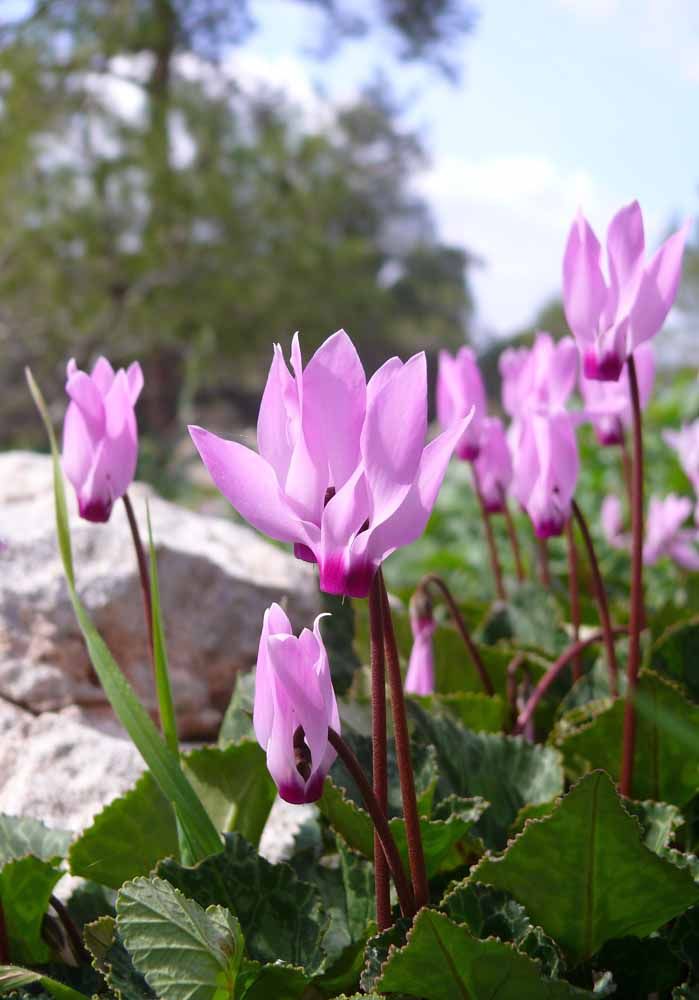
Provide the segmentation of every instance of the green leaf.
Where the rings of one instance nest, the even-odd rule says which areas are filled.
[[[670,947],[680,960],[690,968],[695,979],[699,973],[699,906],[692,906],[677,918],[670,930],[665,933]]]
[[[368,992],[374,989],[381,974],[383,965],[386,961],[391,950],[402,947],[406,942],[407,934],[412,924],[412,920],[407,918],[399,917],[389,928],[369,938],[366,945],[364,956],[364,966],[361,973],[360,982],[362,989]]]
[[[667,629],[653,644],[651,652],[651,664],[653,669],[673,680],[682,684],[695,702],[699,701],[699,680],[695,667],[699,654],[699,616],[695,616],[687,620],[676,622]]]
[[[341,696],[347,692],[352,685],[355,673],[360,666],[360,662],[354,647],[355,623],[354,605],[351,599],[340,596],[321,593],[322,611],[330,614],[321,620],[320,627],[326,649],[328,654],[333,686],[337,696]]]
[[[518,648],[525,648],[554,659],[570,643],[564,627],[560,607],[550,590],[534,582],[528,582],[519,586],[512,592],[506,605],[497,605],[483,628],[483,638],[485,643],[492,643],[504,638],[514,641]]]
[[[643,840],[646,846],[656,854],[669,846],[677,829],[683,824],[684,820],[680,811],[677,807],[663,802],[656,802],[648,800],[640,802],[624,798],[623,803],[625,809],[639,820],[643,833]]]
[[[472,851],[467,836],[488,806],[483,799],[465,799],[451,797],[440,804],[444,814],[435,819],[420,818],[420,828],[428,879],[439,872],[462,865]],[[369,859],[373,858],[373,824],[367,812],[348,799],[344,791],[336,786],[331,778],[327,778],[322,796],[318,803],[319,808],[330,824],[347,842],[351,847]],[[404,819],[394,818],[388,822],[404,865],[408,865],[407,837]]]
[[[621,939],[610,941],[603,947],[595,959],[595,965],[612,973],[617,989],[614,995],[619,1000],[636,1000],[654,993],[664,995],[681,979],[682,965],[678,958],[674,955],[666,941],[659,937],[653,937],[641,941],[636,937],[626,937]]]
[[[167,856],[179,857],[178,837],[173,809],[163,795],[150,772],[144,772],[133,788],[107,805],[71,846],[69,860],[71,873],[117,889],[125,882],[139,875],[148,875],[154,868],[158,861]]]
[[[79,929],[103,916],[113,916],[115,911],[113,905],[114,893],[97,882],[81,880],[71,893],[66,905],[71,918]]]
[[[39,821],[29,817],[18,817],[0,813],[0,866],[6,862],[30,855],[50,863],[56,863],[65,857],[73,835],[67,831],[49,828]]]
[[[639,823],[626,812],[607,774],[595,772],[582,779],[561,801],[550,817],[530,822],[500,858],[485,858],[473,869],[471,879],[505,890],[526,907],[528,915],[562,946],[573,962],[589,958],[609,939],[630,935],[644,937],[699,899],[699,889],[688,875],[655,855],[641,843]]]
[[[441,776],[438,790],[442,795],[453,794],[464,797],[478,796],[489,802],[490,806],[474,828],[475,833],[482,837],[487,847],[499,849],[506,843],[510,827],[520,809],[527,803],[539,804],[550,800],[563,791],[563,772],[560,754],[551,748],[539,746],[522,739],[499,734],[473,733],[448,717],[436,718],[429,715],[413,702],[408,702],[408,709],[416,724],[416,737],[435,746],[439,760]]]
[[[321,944],[327,920],[317,888],[299,880],[288,864],[273,865],[258,855],[254,848],[236,833],[226,835],[224,851],[189,869],[167,859],[158,866],[157,873],[203,907],[214,904],[226,907],[237,915],[242,927],[250,957],[263,963],[279,959],[291,965],[300,966],[310,973],[318,971],[325,959]]]
[[[181,770],[178,758],[167,746],[90,619],[77,594],[75,582],[65,491],[56,439],[46,405],[31,374],[27,368],[27,378],[31,392],[45,425],[51,446],[53,469],[56,526],[60,550],[72,605],[87,647],[90,659],[112,708],[139,751],[165,796],[175,808],[193,856],[201,858],[220,850],[220,839],[207,814]]]
[[[166,744],[174,754],[178,754],[179,748],[175,712],[170,682],[168,655],[161,606],[157,560],[153,537],[149,507],[146,501],[146,507],[149,547],[151,612],[152,616],[153,658],[156,691],[160,722]]]
[[[476,732],[502,732],[509,712],[508,706],[503,698],[498,695],[490,696],[482,692],[461,691],[447,694],[419,697],[412,695],[411,699],[416,701],[425,711],[433,715],[451,715],[466,727]]]
[[[222,1000],[233,997],[238,970],[243,957],[244,942],[238,921],[222,906],[210,906],[205,910],[163,879],[140,877],[123,885],[117,897],[117,927],[136,968],[142,972],[151,988],[164,1000]]]
[[[183,757],[183,769],[217,830],[223,833],[237,831],[253,844],[257,845],[276,796],[276,787],[267,769],[265,754],[257,742],[245,741],[225,748],[205,747],[191,751]]]
[[[238,673],[233,694],[227,708],[220,728],[218,742],[221,747],[247,739],[251,740],[255,738],[252,720],[254,697],[255,673],[252,671],[244,674]]]
[[[689,703],[675,684],[650,671],[644,670],[640,673],[636,703],[637,711],[636,751],[633,778],[633,798],[656,800],[682,806],[691,799],[699,787],[699,707]],[[557,741],[567,760],[582,759],[591,767],[607,770],[616,780],[619,775],[623,729],[624,701],[619,699],[596,715],[591,723],[574,727]]]
[[[0,872],[0,896],[11,957],[16,961],[32,964],[48,962],[51,953],[41,934],[42,925],[53,889],[64,873],[52,863],[30,856],[7,862]]]
[[[465,924],[476,937],[483,939],[494,937],[517,946],[518,950],[537,960],[542,970],[549,976],[562,975],[565,970],[563,956],[554,941],[539,927],[532,924],[524,908],[507,893],[489,886],[467,880],[454,887],[444,896],[439,908],[454,922]]]
[[[116,921],[113,917],[105,916],[85,927],[84,934],[85,945],[93,956],[93,965],[103,976],[107,984],[119,1000],[150,1000],[156,996],[141,973],[135,969],[131,957],[124,946],[116,928]]]
[[[238,977],[236,988],[235,1000],[297,1000],[304,995],[309,983],[309,978],[302,969],[280,962],[264,965],[244,958]]]
[[[589,996],[587,992],[579,990],[563,981],[543,977],[537,964],[511,945],[493,939],[480,940],[472,936],[466,927],[451,922],[445,915],[433,910],[423,909],[418,915],[404,947],[392,954],[385,965],[377,987],[382,992],[404,991],[428,1000],[519,1000],[526,997],[551,1000]]]
[[[15,966],[8,966],[0,965],[0,996],[12,993],[21,987],[34,984],[39,984],[57,1000],[88,1000],[85,996],[77,991],[49,977],[33,971]]]

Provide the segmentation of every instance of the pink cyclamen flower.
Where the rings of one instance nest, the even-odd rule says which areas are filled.
[[[321,796],[325,778],[337,754],[328,741],[328,727],[340,733],[340,722],[327,654],[319,629],[320,616],[316,619],[312,631],[304,629],[298,638],[293,635],[288,617],[276,602],[265,612],[259,646],[255,680],[253,722],[256,738],[267,755],[267,766],[283,800],[295,804],[314,802]]]
[[[652,497],[649,503],[643,552],[643,562],[650,566],[664,556],[669,557],[681,567],[691,571],[699,571],[699,531],[695,528],[684,528],[684,523],[692,512],[692,502],[687,498],[671,494],[664,498]],[[623,531],[622,507],[618,497],[611,495],[606,497],[603,503],[601,517],[603,531],[609,544],[615,548],[629,550],[631,543],[631,536]]]
[[[679,431],[665,430],[663,434],[664,441],[675,449],[678,455],[682,468],[694,487],[695,491],[699,493],[699,419],[691,423],[683,425]]]
[[[427,380],[425,354],[417,354],[404,363],[392,357],[367,381],[354,345],[344,331],[338,331],[321,345],[304,369],[297,335],[292,339],[292,376],[277,344],[259,412],[257,431],[259,454],[243,445],[222,439],[198,426],[188,428],[213,481],[238,512],[256,528],[279,541],[293,543],[296,555],[318,563],[322,591],[356,597],[367,597],[376,569],[394,550],[415,540],[424,531],[454,447],[468,426],[470,416],[458,421],[426,446],[427,412]]]
[[[99,357],[90,375],[78,369],[74,359],[68,362],[66,390],[70,400],[64,420],[62,462],[64,472],[76,491],[80,516],[91,522],[105,522],[109,519],[114,501],[124,494],[134,478],[138,452],[138,435],[134,408],[143,386],[143,377],[139,362],[132,363],[127,370],[120,369],[115,373],[107,358]]]
[[[432,695],[435,690],[435,680],[434,657],[432,639],[436,626],[433,618],[431,601],[423,591],[414,593],[410,602],[410,620],[413,639],[413,645],[410,655],[405,683],[405,692],[417,695]]]
[[[579,459],[574,424],[570,416],[564,412],[548,414],[534,414],[523,422],[519,449],[515,456],[513,490],[519,502],[531,518],[537,537],[544,538],[561,534],[571,513],[571,503],[575,490],[579,469]]]
[[[616,382],[627,359],[641,343],[650,339],[660,330],[675,299],[680,279],[684,247],[689,227],[688,223],[667,239],[648,261],[644,261],[645,244],[642,214],[636,201],[619,210],[609,225],[606,244],[609,284],[605,281],[600,264],[600,243],[586,219],[580,212],[570,230],[563,263],[563,294],[566,317],[581,352],[586,378]]]
[[[589,379],[581,372],[580,383],[586,417],[592,421],[598,441],[603,446],[618,445],[624,440],[624,428],[630,426],[632,418],[628,372],[625,367],[618,381],[614,382]],[[643,343],[634,352],[641,408],[645,408],[651,396],[654,381],[655,369],[654,353],[652,343]]]
[[[482,423],[480,453],[474,464],[479,488],[486,509],[489,514],[501,513],[505,510],[507,493],[513,479],[513,465],[510,450],[502,423],[498,418],[486,418]]]
[[[445,429],[467,416],[473,407],[473,416],[466,430],[456,445],[455,452],[460,459],[472,461],[478,457],[481,445],[480,440],[481,427],[487,411],[487,399],[481,375],[474,352],[469,348],[464,346],[459,349],[455,357],[442,349],[439,354],[436,397],[437,415],[440,425]]]
[[[573,338],[565,337],[557,342],[547,332],[540,332],[536,336],[531,348],[509,348],[502,353],[499,360],[499,369],[502,381],[502,403],[505,410],[514,420],[534,412],[553,412],[564,409],[568,399],[576,385],[578,366],[578,352]]]

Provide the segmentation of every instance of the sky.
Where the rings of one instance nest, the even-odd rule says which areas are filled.
[[[505,335],[530,323],[542,303],[560,293],[560,267],[567,232],[577,208],[581,207],[601,237],[615,209],[636,197],[643,207],[648,244],[657,245],[672,223],[698,213],[699,135],[695,117],[699,91],[699,0],[480,0],[477,29],[458,46],[461,81],[453,87],[429,70],[400,66],[388,57],[387,39],[379,35],[369,42],[345,44],[334,60],[319,62],[307,53],[318,32],[319,16],[290,0],[259,0],[254,7],[259,29],[233,57],[244,72],[283,85],[290,95],[311,103],[315,87],[321,87],[336,102],[350,99],[377,68],[388,73],[398,93],[410,99],[404,121],[418,128],[430,155],[430,165],[415,181],[432,208],[443,240],[467,247],[481,262],[471,275],[476,295],[478,329],[482,335]]]

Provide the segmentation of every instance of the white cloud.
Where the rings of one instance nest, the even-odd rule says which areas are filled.
[[[602,189],[589,174],[581,170],[564,172],[546,157],[512,155],[508,157],[494,157],[471,161],[454,158],[440,160],[420,180],[419,189],[433,207],[443,239],[464,246],[483,259],[483,266],[472,271],[480,322],[484,331],[502,335],[526,325],[549,298],[560,294],[561,263],[567,232],[579,206],[602,238],[609,218],[619,206],[610,193]],[[648,233],[654,233],[659,221],[652,216],[646,219]]]
[[[574,12],[587,20],[599,21],[609,19],[617,13],[619,8],[619,0],[556,0],[559,5]]]

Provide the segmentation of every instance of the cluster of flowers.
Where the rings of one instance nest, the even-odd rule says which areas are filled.
[[[560,534],[569,518],[579,469],[576,428],[584,419],[593,421],[601,445],[620,444],[630,417],[630,391],[625,362],[633,355],[643,403],[651,393],[654,369],[651,339],[661,327],[677,293],[687,226],[673,235],[646,261],[642,217],[636,202],[616,214],[607,234],[608,281],[601,272],[599,242],[582,214],[572,225],[563,262],[564,309],[573,336],[555,343],[547,333],[538,334],[531,349],[506,350],[501,359],[502,407],[512,420],[507,433],[500,419],[487,415],[486,394],[473,352],[464,346],[455,357],[440,353],[436,408],[443,431],[427,445],[427,372],[424,352],[404,362],[392,357],[368,381],[354,345],[342,329],[327,339],[304,367],[297,335],[291,342],[291,372],[277,344],[260,407],[257,429],[258,452],[194,426],[190,434],[215,484],[243,518],[268,537],[293,544],[296,557],[317,563],[321,590],[359,598],[367,597],[380,564],[397,548],[410,543],[424,531],[452,454],[473,463],[475,484],[488,513],[504,513],[510,493],[528,514],[540,539]],[[318,622],[296,638],[283,611],[274,604],[265,615],[258,658],[254,727],[282,796],[293,802],[317,800],[335,753],[328,740],[328,728],[339,731],[340,723]],[[102,357],[89,376],[69,363],[67,389],[70,399],[64,430],[63,464],[77,495],[81,516],[94,521],[108,520],[114,501],[124,494],[136,470],[137,434],[134,407],[143,383],[138,363],[116,373]],[[651,561],[664,551],[696,570],[699,559],[681,525],[689,512],[689,500],[671,497],[651,502],[646,558]],[[429,640],[433,626],[430,609],[416,604],[410,610],[416,642],[407,688],[421,694],[434,688]],[[671,437],[693,482],[699,486],[699,424]],[[605,520],[616,543],[621,536],[619,521],[607,500]],[[576,412],[566,408],[579,377],[584,407]]]

